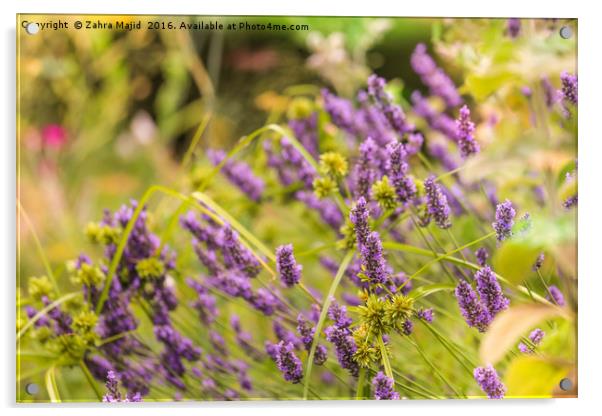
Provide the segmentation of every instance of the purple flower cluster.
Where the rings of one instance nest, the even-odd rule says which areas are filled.
[[[430,308],[424,309],[422,308],[418,310],[416,314],[418,318],[423,320],[429,323],[432,323],[434,319],[434,312],[432,308]]]
[[[103,344],[99,349],[109,360],[111,367],[131,394],[138,393],[145,395],[149,390],[149,383],[156,377],[161,376],[172,384],[179,388],[185,388],[181,379],[186,371],[181,360],[196,361],[200,356],[200,349],[194,346],[190,340],[182,336],[172,325],[170,313],[179,305],[168,273],[175,268],[175,253],[166,245],[162,245],[159,238],[147,228],[147,214],[144,208],[136,220],[129,236],[116,272],[110,282],[109,295],[102,308],[96,328],[98,335],[103,339],[116,337],[114,340]],[[147,304],[154,328],[155,337],[165,347],[158,358],[145,358],[143,343],[129,333],[136,329],[138,324],[129,306],[135,295]],[[113,214],[106,211],[99,225],[106,228],[124,231],[129,222],[133,221],[133,215],[137,207],[137,202],[132,201],[130,205],[125,205]],[[110,261],[116,253],[117,247],[115,239],[105,240],[105,256]],[[91,356],[87,361],[94,367],[92,373],[97,377],[105,379],[99,370],[107,364]],[[84,288],[94,306],[100,298],[100,288],[91,286]],[[80,268],[89,263],[88,259],[80,257],[75,265]]]
[[[392,98],[385,90],[386,82],[384,79],[373,74],[368,79],[368,93],[385,116],[393,130],[397,132],[400,136],[414,130],[414,126],[408,123],[401,107],[393,103]]]
[[[487,263],[487,259],[488,261],[489,254],[486,248],[482,247],[475,251],[475,256],[477,260],[477,264],[482,267],[484,267]]]
[[[426,45],[419,43],[416,47],[411,57],[411,64],[413,69],[420,77],[423,83],[428,86],[431,94],[441,97],[445,102],[448,107],[454,107],[461,104],[462,100],[453,82],[445,72],[437,66],[435,62],[427,52]]]
[[[119,383],[117,374],[110,369],[106,375],[106,383],[107,393],[103,397],[103,402],[113,403],[122,402],[141,402],[142,400],[140,393],[128,394],[124,397],[119,390]]]
[[[502,399],[506,392],[506,388],[499,378],[497,372],[491,365],[484,367],[477,367],[474,371],[474,377],[480,387],[487,395],[489,399]]]
[[[565,304],[565,299],[563,294],[558,287],[554,286],[555,285],[550,285],[548,288],[549,293],[548,300],[552,301],[554,303],[559,306],[564,306]]]
[[[535,263],[533,264],[532,269],[533,271],[537,271],[541,269],[542,266],[545,259],[545,256],[543,252],[541,253],[540,253],[536,259]]]
[[[244,162],[228,159],[224,164],[222,168],[223,173],[228,179],[231,182],[250,198],[255,201],[259,201],[260,200],[265,187],[263,180],[256,176],[254,174],[248,165]],[[227,156],[225,152],[221,150],[215,150],[209,149],[207,154],[211,162],[216,166],[220,164]]]
[[[280,341],[272,352],[279,370],[282,372],[285,380],[295,384],[299,383],[303,377],[302,364],[301,360],[295,355],[293,343]]]
[[[469,326],[477,328],[481,332],[485,332],[492,319],[500,312],[508,307],[510,301],[505,297],[495,274],[489,266],[485,266],[476,272],[474,278],[476,282],[478,295],[466,281],[461,280],[456,288],[455,293],[461,312]]]
[[[450,214],[451,211],[446,197],[443,193],[440,186],[435,181],[435,177],[432,175],[425,180],[424,185],[426,197],[426,213],[425,223],[428,223],[432,217],[435,222],[440,228],[445,229],[451,227]]]
[[[361,247],[362,264],[364,269],[364,272],[372,284],[383,284],[387,282],[388,276],[387,264],[382,251],[382,245],[379,234],[376,232],[371,232],[367,237],[365,245]]]
[[[497,314],[508,307],[509,301],[503,294],[501,287],[495,275],[489,266],[485,266],[475,273],[475,279],[477,286],[477,290],[480,296],[482,302],[489,312],[492,318]]]
[[[366,244],[368,236],[370,232],[370,228],[368,222],[370,215],[368,206],[365,198],[360,197],[356,203],[351,209],[349,218],[354,226],[358,248],[362,248]]]
[[[339,97],[333,94],[326,89],[322,89],[321,94],[324,104],[325,111],[329,114],[332,122],[338,127],[352,134],[356,133],[354,118],[355,120],[355,110],[352,103],[349,101]]]
[[[514,224],[514,219],[516,212],[509,200],[505,200],[505,202],[498,204],[496,208],[495,218],[495,222],[491,223],[496,233],[498,241],[502,241],[508,238],[512,235],[512,228]]]
[[[431,128],[441,133],[451,140],[456,141],[457,129],[455,120],[446,113],[436,111],[422,95],[419,91],[414,91],[411,96],[411,100],[413,105],[413,109],[416,114],[425,119]]]
[[[347,315],[345,306],[340,306],[334,301],[329,308],[328,312],[328,316],[334,323],[324,329],[328,341],[334,344],[335,352],[341,367],[349,371],[352,376],[356,377],[360,371],[357,362],[352,358],[357,350],[357,346],[354,339],[350,328],[352,321]]]
[[[310,154],[314,157],[318,157],[318,151],[317,114],[315,112],[308,116],[308,117],[289,120],[288,124],[297,139]]]
[[[283,284],[288,287],[291,287],[300,282],[302,266],[297,264],[293,252],[293,248],[292,244],[279,246],[276,250],[276,263],[277,271]]]
[[[578,104],[578,81],[576,75],[572,75],[567,72],[563,72],[560,77],[562,86],[560,93],[563,101],[576,105]]]
[[[300,312],[297,319],[297,330],[301,337],[301,341],[308,353],[311,349],[315,333],[315,329],[304,317]],[[314,356],[313,362],[317,365],[321,365],[325,363],[327,359],[327,349],[324,345],[318,344],[315,351]]]
[[[295,193],[296,199],[304,203],[307,207],[316,211],[327,225],[338,231],[343,223],[343,216],[337,204],[327,199],[320,199],[311,191],[302,190]]]
[[[382,372],[378,372],[372,380],[372,387],[375,400],[399,400],[400,398],[399,394],[394,389],[394,385],[393,379],[389,378]]]
[[[377,169],[376,171],[377,160],[376,156],[377,150],[376,144],[372,138],[368,137],[365,141],[361,143],[359,148],[360,154],[353,173],[354,179],[354,194],[356,198],[362,197],[370,201],[370,193],[372,185],[377,178]]]
[[[518,346],[519,351],[526,354],[530,354],[534,352],[534,348],[539,345],[545,336],[545,332],[539,328],[536,328],[530,333],[528,337],[532,344],[533,345],[528,345],[522,342],[519,343]]]
[[[479,152],[480,148],[478,142],[474,139],[473,134],[476,127],[470,118],[470,111],[466,105],[463,105],[460,110],[458,119],[456,121],[457,130],[456,137],[462,158],[465,158],[471,155]]]
[[[468,325],[476,328],[481,332],[485,332],[491,320],[491,317],[488,311],[480,301],[477,295],[470,285],[463,280],[461,280],[455,290],[455,295],[457,299],[460,310]]]
[[[408,174],[409,168],[406,161],[407,153],[403,144],[397,141],[392,141],[387,147],[388,158],[387,169],[389,177],[391,180],[396,192],[398,201],[403,205],[407,205],[415,196],[417,191],[415,183]]]
[[[511,18],[507,20],[507,24],[506,28],[508,36],[512,38],[516,38],[519,36],[521,28],[521,20],[517,18]]]
[[[264,149],[267,155],[267,165],[275,170],[281,183],[285,186],[289,186],[299,181],[305,189],[312,189],[312,184],[316,176],[316,171],[307,161],[303,156],[293,145],[290,139],[286,137],[282,137],[280,141],[280,152],[277,153],[272,147],[272,142],[268,141],[264,142]],[[311,135],[315,133],[309,132],[305,133]],[[312,152],[308,148],[308,152]]]
[[[216,304],[216,300],[214,296],[210,294],[208,289],[202,284],[196,280],[191,278],[187,278],[186,282],[188,286],[195,290],[198,298],[191,305],[198,311],[200,320],[206,325],[211,325],[216,319],[219,312]]]
[[[275,288],[271,287],[263,287],[254,291],[251,280],[260,272],[260,265],[256,256],[246,247],[240,241],[237,234],[227,225],[219,225],[207,217],[204,217],[205,224],[201,224],[193,214],[189,213],[181,219],[182,226],[194,235],[193,246],[198,258],[211,275],[204,277],[204,284],[214,288],[232,297],[240,297],[249,303],[254,308],[269,316],[275,313],[277,309],[284,307]]]

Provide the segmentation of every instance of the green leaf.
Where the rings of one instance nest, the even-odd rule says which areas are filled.
[[[468,93],[474,96],[475,100],[482,101],[494,93],[503,86],[516,80],[518,77],[514,74],[510,72],[490,72],[481,75],[473,74],[469,74],[466,78],[465,83],[460,90],[461,93]]]
[[[566,377],[570,368],[555,365],[541,358],[533,356],[517,356],[510,364],[506,372],[504,380],[507,388],[507,396],[517,398],[548,398],[553,396],[553,391],[562,378]]]
[[[541,251],[541,247],[533,246],[523,241],[507,241],[497,250],[493,258],[493,265],[496,272],[502,275],[515,284],[519,284],[532,274],[532,267],[538,255]]]

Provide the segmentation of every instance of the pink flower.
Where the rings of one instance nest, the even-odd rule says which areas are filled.
[[[58,149],[60,149],[66,143],[67,139],[67,133],[65,128],[60,125],[56,124],[50,124],[45,126],[44,126],[41,132],[42,141],[44,145]]]

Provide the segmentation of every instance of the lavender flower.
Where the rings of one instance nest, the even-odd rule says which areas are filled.
[[[461,280],[455,290],[455,295],[457,299],[460,310],[468,325],[476,328],[481,332],[485,332],[491,320],[491,317],[488,310],[480,301],[471,286],[463,280]]]
[[[521,27],[521,23],[520,19],[516,18],[511,18],[507,20],[507,32],[509,37],[513,38],[517,38],[520,33]]]
[[[426,207],[427,209],[426,214],[428,219],[433,218],[438,226],[443,229],[451,228],[450,213],[450,208],[446,197],[442,192],[440,186],[435,182],[435,178],[432,174],[424,183],[426,198]]]
[[[477,382],[482,390],[487,394],[488,398],[493,399],[501,399],[505,396],[506,388],[500,380],[495,369],[490,365],[486,367],[479,367],[475,368],[474,373],[474,377]]]
[[[305,319],[301,313],[297,316],[297,330],[301,337],[301,342],[304,344],[306,351],[310,352],[312,345],[313,341],[315,332],[315,328]],[[314,364],[319,365],[323,365],[327,358],[327,350],[325,346],[321,345],[317,345],[314,355]]]
[[[475,252],[475,256],[477,259],[477,264],[483,268],[486,264],[489,254],[486,248],[482,247]]]
[[[354,226],[358,247],[361,249],[365,245],[370,231],[368,223],[369,212],[365,198],[360,197],[355,205],[350,212],[350,219]]]
[[[352,319],[347,315],[347,308],[344,306],[340,306],[337,302],[333,301],[329,307],[328,312],[328,316],[334,323],[337,327],[342,328],[349,328],[352,323]]]
[[[406,161],[407,155],[406,151],[402,143],[397,141],[392,141],[387,147],[387,152],[389,157],[388,162],[388,173],[396,192],[399,202],[406,206],[415,196],[417,191],[416,186],[412,179],[408,175],[409,168]]]
[[[287,287],[291,287],[300,282],[302,266],[297,264],[293,254],[293,248],[292,244],[279,246],[276,250],[276,266],[281,280]]]
[[[276,295],[269,290],[265,288],[259,288],[256,292],[246,299],[254,308],[262,312],[264,315],[269,316],[273,315],[278,308],[281,307],[281,303],[278,299]]]
[[[473,134],[476,127],[470,118],[470,111],[465,104],[460,110],[458,119],[456,121],[457,131],[456,136],[461,155],[464,158],[479,152],[480,148],[478,142],[474,139]]]
[[[541,81],[541,85],[544,91],[546,105],[549,109],[553,107],[557,100],[557,95],[555,90],[548,77],[546,76],[542,76]]]
[[[535,272],[539,270],[542,266],[545,258],[545,256],[543,252],[539,254],[535,262],[532,267],[532,270]]]
[[[556,305],[560,306],[564,306],[565,304],[565,299],[563,293],[555,285],[551,285],[548,287],[549,295],[547,296],[548,300],[549,300],[553,301]],[[550,298],[551,295],[551,300]]]
[[[509,301],[503,294],[501,287],[495,275],[489,266],[486,266],[475,273],[475,280],[477,285],[477,289],[482,303],[487,309],[492,319],[496,314],[508,307]]]
[[[293,383],[296,384],[300,382],[303,376],[301,360],[295,355],[293,344],[289,342],[285,344],[285,341],[280,341],[277,346],[276,362],[279,369],[283,374],[284,379]]]
[[[560,94],[564,102],[568,102],[576,106],[578,102],[578,83],[576,75],[572,75],[565,71],[560,75],[562,86]]]
[[[384,114],[392,129],[396,131],[400,135],[411,131],[415,128],[407,122],[406,117],[401,108],[393,103],[392,98],[385,90],[386,82],[384,79],[373,74],[368,79],[368,93],[373,99]]]
[[[222,170],[225,176],[236,186],[250,198],[255,201],[259,201],[264,190],[265,185],[262,179],[255,176],[249,166],[245,163],[228,159],[223,166]],[[216,166],[220,164],[226,157],[226,153],[221,150],[215,150],[209,149],[207,154],[211,162]]]
[[[372,284],[385,284],[388,278],[387,265],[382,250],[382,245],[379,234],[376,232],[371,232],[367,237],[365,245],[361,247],[362,264],[366,275]]]
[[[409,319],[407,319],[402,323],[402,327],[401,329],[403,334],[407,336],[411,335],[411,334],[413,331],[414,326],[413,322]]]
[[[529,339],[533,345],[527,345],[522,342],[519,343],[518,348],[521,352],[527,354],[531,354],[536,346],[540,344],[543,339],[545,332],[539,328],[535,328],[529,335]]]
[[[502,241],[508,238],[512,235],[512,227],[514,224],[514,219],[516,212],[513,207],[511,202],[509,200],[505,200],[505,202],[498,204],[496,208],[495,221],[492,225],[496,232],[498,241]]]
[[[444,168],[448,171],[453,171],[458,167],[458,163],[454,159],[448,150],[446,146],[440,144],[434,143],[429,143],[428,150],[431,155],[440,161]],[[459,178],[458,174],[454,174],[455,178]]]
[[[317,113],[314,112],[307,117],[294,119],[290,119],[288,123],[295,136],[303,146],[312,156],[317,157],[318,155],[317,118]]]
[[[412,289],[413,285],[411,280],[407,276],[404,272],[399,272],[391,276],[391,280],[394,286],[395,290],[391,289],[394,292],[400,291],[403,295],[407,295]]]
[[[228,226],[223,228],[223,248],[224,262],[228,265],[239,268],[245,275],[251,278],[255,277],[260,272],[261,268],[260,264],[254,254],[240,243],[237,233]]]
[[[578,204],[578,197],[577,195],[573,195],[565,200],[562,205],[565,209],[569,209]]]
[[[103,402],[115,403],[118,402],[140,402],[142,401],[140,393],[136,393],[131,395],[127,394],[124,398],[119,390],[119,382],[115,371],[109,370],[106,376],[106,381],[107,393],[103,397]]]
[[[536,328],[530,333],[529,338],[533,344],[538,345],[540,344],[542,340],[545,335],[545,332],[539,328]]]
[[[339,230],[339,229],[343,223],[343,216],[335,203],[326,199],[319,199],[313,192],[307,191],[299,191],[294,195],[298,200],[302,202],[311,209],[316,210],[319,214],[324,222],[335,230]]]
[[[373,139],[369,137],[359,146],[360,156],[354,171],[354,193],[358,198],[363,197],[368,201],[370,198],[370,189],[376,178],[375,163],[377,147]]]
[[[417,317],[429,323],[432,323],[434,319],[434,312],[432,308],[424,309],[422,308],[417,311]]]
[[[194,289],[197,294],[197,298],[192,305],[199,313],[199,317],[204,324],[209,325],[215,321],[219,312],[216,305],[217,303],[215,297],[209,293],[208,289],[200,283],[191,278],[187,278],[186,281],[187,285]]]
[[[445,113],[439,112],[432,108],[425,97],[418,91],[414,91],[411,96],[414,112],[426,120],[431,128],[442,133],[451,140],[456,141],[456,133],[457,129],[455,120]]]
[[[331,93],[326,89],[322,89],[321,94],[324,104],[325,111],[329,114],[332,122],[338,127],[352,134],[356,132],[354,125],[355,112],[352,103]]]
[[[372,380],[372,385],[374,397],[377,400],[399,400],[400,398],[399,394],[394,389],[394,384],[393,379],[389,378],[382,372],[378,372]]]
[[[454,107],[461,104],[462,100],[453,82],[445,72],[437,66],[435,62],[428,54],[426,50],[426,45],[420,42],[416,47],[411,57],[411,64],[413,69],[420,77],[423,83],[428,86],[431,94],[439,96],[444,100],[448,107]]]
[[[342,368],[347,369],[355,378],[358,374],[359,368],[357,362],[352,358],[357,350],[357,346],[350,330],[351,320],[347,315],[345,306],[339,306],[334,300],[328,311],[328,315],[329,319],[333,320],[334,324],[325,328],[324,332],[328,341],[334,344],[336,356]]]

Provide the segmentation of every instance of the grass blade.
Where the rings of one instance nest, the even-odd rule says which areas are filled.
[[[45,382],[47,391],[51,402],[54,403],[60,403],[61,401],[59,392],[55,377],[55,366],[53,365],[46,371],[45,378]]]
[[[327,295],[324,300],[312,343],[307,362],[307,368],[305,376],[304,387],[303,400],[307,400],[314,355],[317,347],[319,338],[322,330],[331,301],[339,284],[353,257],[354,253],[353,251],[348,251],[340,265]]]

